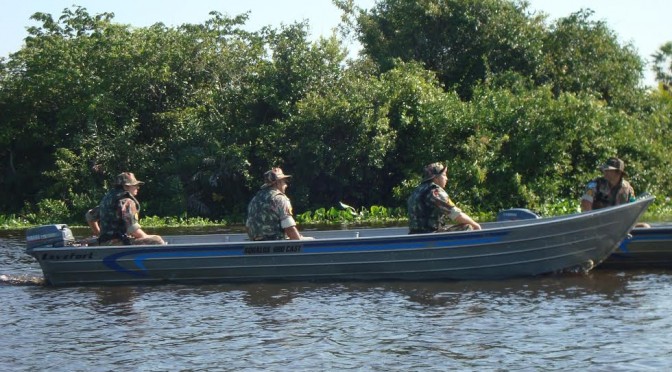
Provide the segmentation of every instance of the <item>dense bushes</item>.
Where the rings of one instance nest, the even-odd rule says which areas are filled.
[[[112,14],[89,15],[84,8],[67,9],[57,21],[45,13],[34,16],[43,26],[30,29],[24,47],[0,63],[0,183],[2,214],[77,220],[102,196],[115,174],[128,169],[147,183],[140,192],[144,215],[242,221],[248,201],[260,184],[262,172],[274,165],[295,176],[288,192],[298,213],[334,208],[340,201],[362,207],[377,205],[403,209],[408,191],[418,183],[421,166],[437,160],[449,164],[449,192],[460,205],[480,213],[510,207],[539,208],[578,199],[584,183],[598,173],[596,167],[609,156],[623,157],[635,189],[667,197],[671,189],[669,156],[672,104],[668,91],[646,92],[636,85],[643,66],[629,46],[620,46],[604,23],[591,21],[588,12],[580,12],[547,27],[542,16],[527,16],[523,4],[494,0],[413,2],[412,11],[425,14],[413,22],[403,22],[409,2],[386,0],[370,11],[348,9],[364,47],[364,55],[351,61],[336,36],[310,43],[305,23],[245,32],[246,15],[229,19],[215,12],[202,24],[133,28],[113,23]],[[406,39],[392,40],[391,20]],[[573,40],[580,40],[581,49],[567,49]],[[373,44],[382,37],[389,42]]]

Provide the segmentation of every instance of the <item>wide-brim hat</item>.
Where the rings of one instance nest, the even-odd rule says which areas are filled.
[[[423,172],[423,178],[422,182],[425,182],[432,179],[437,176],[442,174],[446,169],[447,167],[443,165],[443,164],[439,162],[435,162],[428,165],[424,167]]]
[[[284,174],[281,168],[275,167],[270,170],[264,173],[264,183],[261,187],[267,187],[273,185],[278,181],[284,179],[290,178],[293,176]]]
[[[615,170],[619,171],[624,174],[626,175],[628,174],[624,171],[625,166],[624,162],[621,159],[613,157],[607,160],[604,164],[603,164],[598,168],[602,171],[611,170]]]
[[[145,183],[142,181],[137,180],[133,173],[129,172],[124,172],[117,175],[116,180],[116,185],[125,186],[131,186],[142,185]]]

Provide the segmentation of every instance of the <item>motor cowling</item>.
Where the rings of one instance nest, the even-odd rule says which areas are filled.
[[[28,250],[40,247],[58,247],[71,246],[74,244],[75,240],[71,230],[66,224],[54,224],[52,225],[44,225],[27,229],[26,234],[26,246]]]

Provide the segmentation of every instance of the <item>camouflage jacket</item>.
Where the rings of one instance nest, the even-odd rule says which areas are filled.
[[[432,182],[423,182],[414,190],[408,200],[409,229],[410,233],[422,233],[439,231],[444,229],[448,224],[449,220],[453,220],[458,217],[461,211],[450,199],[445,190],[438,185]]]
[[[612,188],[611,188],[607,179],[603,177],[599,177],[590,181],[587,185],[582,199],[592,203],[592,209],[598,209],[627,203],[635,200],[635,194],[634,190],[628,181],[622,180],[620,184]]]
[[[248,235],[251,240],[273,240],[286,239],[287,237],[282,226],[283,220],[288,220],[293,221],[292,212],[292,207],[289,199],[286,195],[275,188],[269,187],[262,187],[250,202],[248,206],[248,215],[246,223],[247,231]]]
[[[140,208],[140,204],[131,194],[124,190],[115,188],[110,190],[102,199],[99,205],[100,209],[100,227],[101,231],[99,241],[103,242],[114,239],[122,239],[125,235],[130,234],[141,228],[138,222],[138,216]]]

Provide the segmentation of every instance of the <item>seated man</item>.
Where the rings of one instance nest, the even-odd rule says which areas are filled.
[[[628,181],[623,178],[628,175],[624,170],[625,164],[621,159],[615,158],[609,158],[606,163],[598,167],[602,172],[603,176],[594,179],[589,182],[581,199],[581,211],[583,212],[627,203],[635,200],[635,194],[634,190]]]
[[[264,173],[264,183],[261,188],[249,203],[248,208],[248,215],[246,223],[247,231],[250,240],[276,240],[287,239],[298,240],[311,238],[302,236],[297,229],[293,214],[291,203],[289,199],[284,193],[288,185],[286,180],[292,176],[285,175],[281,168],[274,168]]]
[[[138,181],[135,177],[133,173],[125,172],[118,175],[114,187],[103,198],[99,204],[100,210],[100,230],[99,242],[102,244],[132,244],[136,245],[145,244],[166,244],[160,236],[156,235],[149,235],[144,232],[138,222],[138,217],[140,205],[136,198],[139,188],[144,182]]]
[[[408,200],[409,228],[409,234],[447,231],[480,230],[481,226],[466,214],[453,203],[444,189],[447,183],[447,178],[446,167],[439,163],[433,163],[426,166],[423,173],[423,179],[421,183],[412,193]],[[452,220],[458,223],[458,225],[449,225],[447,220]]]

